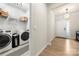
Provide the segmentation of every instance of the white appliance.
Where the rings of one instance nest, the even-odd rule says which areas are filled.
[[[29,42],[29,30],[25,30],[27,31],[21,31],[20,34],[20,45],[28,44]]]
[[[11,39],[12,41],[11,36],[12,35],[11,30],[2,30],[1,28],[0,33],[0,53],[4,52],[8,50],[12,49],[12,42]]]

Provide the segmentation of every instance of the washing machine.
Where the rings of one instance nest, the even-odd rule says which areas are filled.
[[[20,32],[20,45],[28,44],[29,42],[29,30],[24,31]]]
[[[11,34],[11,30],[0,30],[0,53],[4,52],[8,50],[12,49],[12,43]]]

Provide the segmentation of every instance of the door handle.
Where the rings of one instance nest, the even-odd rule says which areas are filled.
[[[66,28],[63,29],[66,30]]]

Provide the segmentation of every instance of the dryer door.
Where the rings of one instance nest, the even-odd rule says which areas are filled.
[[[11,43],[11,36],[7,34],[0,34],[0,49],[5,48],[7,46]]]
[[[24,42],[25,41],[29,39],[29,32],[23,32],[21,36],[21,38]]]

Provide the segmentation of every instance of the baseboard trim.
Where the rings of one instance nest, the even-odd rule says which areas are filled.
[[[50,42],[54,40],[56,37],[54,37],[54,38],[50,40]]]
[[[47,44],[48,45],[52,45],[52,43],[51,42],[56,38],[55,36],[52,40],[51,38]]]
[[[56,38],[59,38],[66,39],[68,38],[56,36]]]
[[[47,47],[47,43],[46,45],[34,56],[39,56],[42,51]]]

